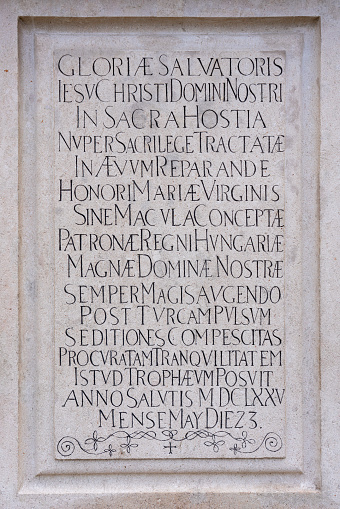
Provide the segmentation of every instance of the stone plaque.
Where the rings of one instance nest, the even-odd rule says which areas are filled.
[[[283,52],[246,52],[170,51],[165,52],[115,51],[56,52],[54,56],[55,227],[55,431],[57,458],[176,458],[283,457],[285,433],[284,312],[284,272],[285,56]]]
[[[106,507],[216,509],[222,507],[328,509],[339,507],[339,365],[337,296],[339,292],[338,233],[338,115],[339,13],[331,0],[302,2],[208,2],[187,0],[179,2],[80,2],[75,11],[73,3],[9,0],[0,4],[3,107],[0,118],[2,187],[1,288],[2,304],[1,381],[2,421],[0,506],[8,509]]]

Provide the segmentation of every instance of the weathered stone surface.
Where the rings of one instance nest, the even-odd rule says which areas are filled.
[[[277,53],[148,52],[102,51],[88,55],[77,51],[55,55],[55,132],[56,229],[55,278],[56,337],[55,420],[58,457],[79,458],[221,457],[279,457],[284,455],[284,194],[285,90],[284,55]]]

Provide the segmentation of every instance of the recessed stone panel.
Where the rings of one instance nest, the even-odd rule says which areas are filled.
[[[132,492],[207,491],[222,493],[218,503],[233,503],[231,492],[244,504],[244,492],[281,491],[290,507],[303,498],[312,508],[311,492],[319,487],[318,404],[318,350],[317,114],[318,38],[315,20],[201,19],[82,19],[33,18],[20,21],[20,176],[21,266],[20,421],[20,494],[32,494],[35,504],[42,494],[60,493],[74,504],[96,492],[102,504],[119,492],[123,504],[132,502]],[[209,497],[202,505],[215,505]],[[156,503],[167,504],[162,495]],[[256,503],[266,503],[264,495]]]
[[[135,51],[89,45],[86,50],[79,47],[55,51],[53,60],[54,176],[55,291],[55,447],[57,459],[236,458],[281,458],[285,456],[285,416],[286,396],[285,373],[285,133],[286,129],[285,84],[286,55],[284,51],[200,50],[141,48]]]

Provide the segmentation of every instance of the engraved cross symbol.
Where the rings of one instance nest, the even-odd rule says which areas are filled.
[[[169,449],[169,454],[173,454],[172,452],[172,448],[177,448],[177,446],[174,446],[170,441],[168,446],[164,446],[165,449]]]

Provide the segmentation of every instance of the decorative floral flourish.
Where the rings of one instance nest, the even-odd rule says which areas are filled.
[[[212,449],[213,453],[218,453],[222,447],[232,440],[233,442],[228,450],[233,451],[234,455],[251,454],[257,451],[262,447],[266,450],[274,453],[279,451],[283,445],[281,437],[277,434],[273,432],[267,433],[262,440],[258,442],[254,439],[248,437],[248,431],[242,431],[241,436],[235,436],[226,431],[219,431],[213,432],[205,429],[188,431],[182,437],[177,430],[164,430],[160,432],[139,430],[131,433],[121,430],[113,432],[106,437],[99,436],[97,430],[93,431],[92,436],[86,439],[83,444],[76,438],[69,436],[64,437],[57,443],[57,450],[60,455],[64,457],[68,457],[72,455],[77,447],[86,454],[98,456],[108,454],[111,458],[119,446],[121,451],[130,454],[139,446],[138,441],[143,440],[153,440],[159,442],[181,442],[190,441],[198,439],[204,440],[204,445]],[[105,450],[99,446],[104,443]],[[172,450],[170,446],[170,454],[172,454]]]

